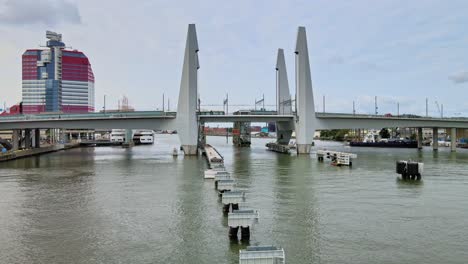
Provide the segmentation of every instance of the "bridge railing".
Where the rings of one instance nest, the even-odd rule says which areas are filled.
[[[0,121],[23,121],[46,120],[55,120],[59,119],[63,120],[70,119],[91,119],[114,118],[132,118],[157,117],[176,117],[176,112],[150,111],[136,111],[134,112],[105,112],[87,113],[81,114],[59,113],[27,114],[16,115],[6,116],[0,116]]]
[[[440,120],[463,121],[468,121],[468,117],[441,117],[421,116],[412,114],[392,115],[385,114],[383,115],[367,114],[363,114],[341,113],[330,113],[316,112],[316,116],[319,117],[329,117],[358,118],[377,118],[400,119],[410,119],[433,120]]]

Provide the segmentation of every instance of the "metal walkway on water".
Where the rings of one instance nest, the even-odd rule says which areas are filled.
[[[224,165],[224,157],[212,146],[207,144],[203,152],[207,161],[209,169],[204,172],[204,179],[214,179],[215,187],[221,197],[221,202],[223,206],[223,212],[227,219],[227,224],[229,228],[229,236],[231,240],[238,240],[238,234],[240,230],[241,241],[245,242],[250,240],[252,228],[258,221],[259,217],[259,211],[249,208],[240,207],[240,205],[246,201],[245,192],[240,190],[235,190],[235,179],[231,177],[231,173],[227,171]],[[250,246],[243,250],[239,250],[239,263],[244,264],[263,264],[261,263],[270,264],[285,263],[284,249],[271,246]]]

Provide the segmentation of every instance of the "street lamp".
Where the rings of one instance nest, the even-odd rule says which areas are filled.
[[[104,95],[103,111],[104,114],[106,111],[106,95]]]

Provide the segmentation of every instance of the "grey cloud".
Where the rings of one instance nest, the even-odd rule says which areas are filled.
[[[8,0],[2,1],[0,0],[0,23],[4,23],[12,25],[23,25],[40,24],[49,26],[53,26],[62,23],[81,24],[81,17],[78,9],[76,5],[67,1],[61,0],[45,0],[41,1],[35,0]]]
[[[453,81],[454,83],[458,84],[468,82],[468,71],[462,71],[457,73],[456,73],[449,76],[449,79]]]

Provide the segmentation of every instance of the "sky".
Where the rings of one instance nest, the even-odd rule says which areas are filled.
[[[172,110],[176,107],[181,74],[188,23],[196,23],[199,46],[199,93],[203,108],[221,109],[224,97],[229,93],[230,110],[237,108],[253,108],[254,100],[265,96],[266,108],[275,109],[275,67],[277,48],[284,48],[291,92],[294,96],[294,48],[298,26],[306,26],[316,111],[323,111],[322,99],[325,95],[325,112],[352,113],[354,100],[356,113],[374,113],[374,97],[377,96],[378,112],[396,114],[399,103],[400,114],[407,113],[425,115],[425,102],[428,97],[430,116],[440,116],[436,103],[443,104],[444,116],[468,116],[468,27],[468,0],[437,1],[374,0],[341,1],[315,0],[265,1],[261,0],[215,1],[156,1],[28,0],[0,0],[0,102],[11,105],[21,101],[21,56],[24,50],[46,44],[45,31],[50,30],[62,33],[65,44],[86,53],[91,62],[96,81],[96,110],[102,109],[104,94],[107,99],[107,109],[116,108],[118,99],[126,94],[131,105],[140,110],[150,110],[162,107],[162,94],[169,98]]]

